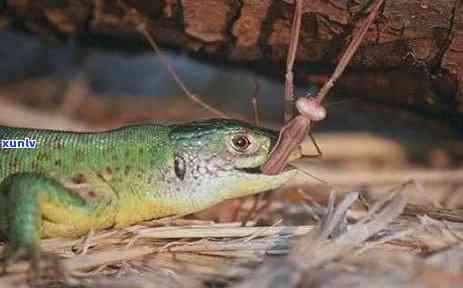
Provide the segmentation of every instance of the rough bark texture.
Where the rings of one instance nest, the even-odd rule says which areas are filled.
[[[5,13],[13,22],[30,31],[46,36],[77,37],[90,33],[105,33],[140,40],[140,36],[130,24],[130,9],[134,8],[149,20],[147,24],[159,43],[185,49],[195,54],[205,55],[227,60],[256,63],[266,63],[279,69],[284,67],[290,35],[291,19],[293,8],[292,0],[165,0],[161,1],[135,0],[64,0],[60,1],[44,0],[8,0],[6,4]],[[387,101],[441,114],[463,115],[463,0],[387,0],[384,7],[373,28],[367,34],[365,39],[350,65],[350,72],[345,75],[336,88],[356,93],[360,92]],[[368,13],[370,1],[338,0],[313,0],[305,2],[300,43],[296,60],[296,75],[299,81],[323,81],[325,76],[316,73],[313,67],[325,67],[329,72],[340,56],[353,30],[358,28],[361,19]],[[381,94],[374,91],[386,91]]]

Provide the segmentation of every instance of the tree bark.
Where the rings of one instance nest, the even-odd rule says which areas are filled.
[[[74,37],[91,34],[109,34],[140,41],[141,37],[130,22],[131,9],[135,9],[148,20],[147,25],[159,43],[168,46],[179,47],[195,54],[232,61],[251,63],[257,66],[271,67],[279,73],[283,72],[290,38],[290,30],[294,6],[291,0],[165,0],[159,1],[137,0],[64,0],[60,1],[42,0],[8,0],[4,9],[12,22],[28,30],[45,36]],[[348,94],[364,94],[379,100],[444,115],[454,115],[459,120],[463,114],[463,0],[387,0],[373,27],[368,32],[346,73],[338,83],[335,90]],[[322,82],[326,79],[326,74],[333,69],[353,31],[359,27],[362,18],[367,15],[372,1],[338,0],[305,0],[299,45],[296,58],[296,80]]]

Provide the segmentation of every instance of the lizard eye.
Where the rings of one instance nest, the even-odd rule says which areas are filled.
[[[251,142],[247,136],[245,135],[237,135],[232,138],[233,148],[239,152],[243,152],[247,150],[251,144]]]

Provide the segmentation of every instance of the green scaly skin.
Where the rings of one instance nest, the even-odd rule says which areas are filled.
[[[267,159],[275,140],[276,133],[237,121],[216,119],[180,125],[141,125],[125,127],[109,131],[93,133],[81,133],[6,127],[0,125],[0,139],[21,139],[28,138],[37,140],[37,149],[0,149],[0,229],[9,241],[4,253],[5,263],[14,258],[18,251],[24,249],[32,256],[32,264],[36,263],[39,256],[39,238],[60,236],[73,237],[84,235],[91,230],[95,231],[111,227],[125,227],[146,220],[169,216],[181,216],[199,211],[225,200],[254,194],[279,187],[295,174],[294,169],[277,175],[263,175],[257,170]],[[245,149],[238,147],[235,140],[243,136],[249,140]]]

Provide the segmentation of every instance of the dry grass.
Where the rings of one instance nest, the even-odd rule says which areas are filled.
[[[251,226],[241,227],[241,223],[214,223],[207,221],[180,219],[168,219],[149,222],[122,230],[112,230],[95,233],[81,239],[49,239],[42,242],[43,251],[63,257],[62,264],[66,269],[65,276],[44,278],[42,285],[55,285],[61,287],[213,287],[221,286],[240,287],[370,287],[371,283],[381,283],[380,287],[461,287],[463,283],[463,245],[463,223],[437,220],[426,215],[425,207],[418,215],[411,213],[401,214],[407,208],[405,192],[399,187],[377,202],[359,205],[358,193],[348,193],[339,204],[334,205],[335,197],[331,197],[321,221],[314,225],[287,226],[280,223],[268,226]],[[0,278],[0,287],[25,287],[27,263],[19,263],[10,268],[10,274]],[[268,214],[286,212],[280,207],[274,212],[271,207]],[[285,209],[290,210],[292,205],[287,205]]]

